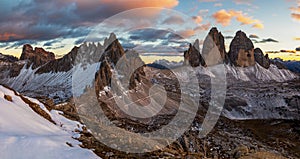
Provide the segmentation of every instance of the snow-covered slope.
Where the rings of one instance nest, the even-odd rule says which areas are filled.
[[[272,64],[269,69],[266,69],[256,63],[256,65],[254,66],[244,68],[240,67],[236,67],[228,65],[225,65],[227,73],[227,75],[235,77],[235,79],[245,81],[257,81],[255,80],[264,81],[270,81],[275,80],[273,81],[281,82],[294,79],[298,76],[296,75],[290,71],[285,69],[279,69],[274,65]]]
[[[72,121],[60,115],[60,112],[52,110],[50,113],[42,103],[34,99],[28,98],[30,100],[35,103],[39,104],[42,109],[50,115],[57,125],[55,125],[36,113],[17,95],[12,91],[0,85],[0,139],[1,147],[0,145],[1,159],[40,158],[63,159],[76,158],[80,159],[85,158],[99,158],[90,150],[84,149],[79,146],[80,142],[74,139],[75,138],[79,137],[79,134],[75,133],[75,129],[81,130],[82,125],[78,122]],[[8,95],[12,97],[12,101],[6,100],[3,95]]]
[[[104,41],[102,46],[99,42],[97,45],[94,43],[86,43],[82,44],[76,53],[75,59],[60,60],[64,62],[58,64],[56,62],[53,66],[49,66],[46,64],[40,67],[33,69],[24,65],[19,74],[14,77],[4,76],[4,78],[0,78],[0,84],[4,84],[12,88],[17,91],[32,97],[41,96],[46,96],[53,99],[58,103],[66,100],[72,97],[72,76],[75,74],[84,79],[88,76],[94,77],[94,74],[85,74],[87,73],[91,73],[90,70],[100,65],[99,60],[106,48],[110,45],[112,41],[116,39],[115,35],[113,33],[108,37]],[[70,62],[72,66],[69,70],[55,71],[65,62],[66,63]],[[52,69],[49,70],[42,67],[48,67]],[[40,71],[39,69],[44,70],[48,71]],[[68,54],[72,54],[72,50],[71,52]],[[0,72],[1,75],[4,72]]]

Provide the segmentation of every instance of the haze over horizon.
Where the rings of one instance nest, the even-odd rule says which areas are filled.
[[[281,0],[269,1],[247,0],[234,0],[230,1],[220,0],[195,0],[191,1],[177,0],[167,0],[163,1],[157,0],[131,0],[127,1],[115,0],[84,1],[78,0],[61,0],[46,2],[35,0],[12,0],[12,1],[0,1],[0,11],[1,15],[0,22],[0,53],[13,55],[19,57],[22,50],[22,45],[28,43],[36,47],[42,47],[49,51],[53,52],[58,56],[68,53],[74,45],[78,45],[83,42],[85,38],[93,29],[97,25],[107,18],[127,10],[142,7],[161,7],[177,11],[194,20],[195,25],[194,29],[190,29],[184,25],[187,21],[174,13],[170,14],[162,10],[159,16],[153,16],[159,13],[149,11],[138,14],[133,14],[134,18],[140,21],[139,17],[143,17],[147,16],[155,22],[168,25],[177,26],[181,34],[184,34],[187,40],[179,43],[173,34],[166,31],[153,29],[147,22],[142,23],[145,28],[148,24],[150,28],[146,29],[135,30],[121,34],[115,33],[125,48],[139,48],[140,44],[146,53],[157,53],[158,57],[162,57],[171,59],[175,59],[175,55],[167,56],[174,52],[180,52],[187,47],[187,42],[191,42],[197,38],[204,39],[210,28],[215,26],[221,31],[225,38],[227,50],[232,38],[237,30],[243,30],[250,37],[256,47],[260,47],[264,51],[294,50],[300,46],[300,32],[299,28],[300,20],[300,1],[294,0]],[[271,58],[279,57],[285,60],[300,60],[300,52],[295,53],[285,53],[269,54]],[[102,38],[108,37],[110,30],[103,30]],[[177,51],[170,51],[165,49],[172,48]],[[102,39],[96,39],[102,43]]]

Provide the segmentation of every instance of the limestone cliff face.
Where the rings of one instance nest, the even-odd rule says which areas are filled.
[[[96,84],[96,92],[103,90],[105,86],[110,86],[112,81],[113,75],[113,74],[112,70],[117,71],[118,75],[123,77],[124,78],[128,79],[130,80],[125,82],[129,82],[129,87],[128,89],[133,89],[137,86],[137,82],[141,82],[142,78],[142,76],[145,76],[144,69],[143,71],[144,64],[143,62],[138,55],[138,53],[130,51],[126,52],[125,52],[123,48],[119,42],[116,38],[105,50],[100,59],[101,65],[99,71],[97,72],[95,80]],[[116,66],[121,58],[125,59],[126,63],[120,65],[123,67],[121,67],[116,70]],[[136,66],[143,66],[138,68],[131,74],[129,72],[130,69],[135,67]],[[118,79],[121,80],[123,79]]]
[[[245,33],[241,31],[238,31],[235,36],[230,45],[229,58],[232,64],[233,64],[236,66],[244,67],[253,66],[255,65],[254,48],[254,46],[251,40],[247,37]]]
[[[54,53],[46,51],[42,48],[37,48],[37,46],[34,50],[33,47],[31,45],[27,44],[26,43],[23,47],[22,53],[20,59],[21,60],[27,60],[29,61],[28,66],[32,65],[33,70],[34,69],[53,60],[55,60],[55,56]]]
[[[40,74],[44,73],[55,72],[66,72],[73,68],[75,58],[76,58],[78,51],[79,47],[77,47],[75,46],[69,53],[65,55],[61,58],[56,60],[53,60],[44,65],[38,69],[36,73]]]
[[[254,51],[255,60],[258,64],[267,69],[270,67],[270,63],[271,63],[269,58],[268,55],[269,54],[264,55],[262,50],[260,48],[256,48]]]
[[[228,63],[228,56],[226,52],[225,47],[224,38],[221,32],[218,31],[216,27],[213,27],[209,32],[209,33],[205,39],[203,45],[203,47],[202,54],[204,58],[207,65],[213,65],[223,63]]]
[[[193,67],[197,67],[201,65],[202,66],[206,66],[206,64],[204,60],[199,51],[199,42],[200,41],[196,40],[193,46],[192,44],[189,45],[189,49],[184,52],[184,65],[189,65]]]

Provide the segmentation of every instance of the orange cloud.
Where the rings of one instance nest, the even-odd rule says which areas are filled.
[[[245,15],[242,11],[238,11],[232,10],[227,11],[223,9],[213,14],[212,16],[216,21],[218,23],[223,24],[221,25],[226,26],[230,25],[232,19],[234,18],[238,21],[243,25],[252,25],[252,27],[260,29],[264,28],[264,25],[258,20],[251,17]]]
[[[116,4],[120,6],[127,6],[128,8],[132,8],[149,7],[157,7],[172,8],[178,5],[179,3],[179,1],[177,0],[131,0],[127,1],[123,0],[102,0],[101,2],[105,3],[106,4],[110,4],[114,5]]]
[[[300,6],[296,7],[291,7],[290,10],[294,12],[300,12]]]
[[[4,34],[0,34],[0,41],[9,41],[7,40],[14,38],[12,39],[22,38],[22,36],[20,35],[18,35],[14,33],[9,33],[5,32]]]
[[[295,7],[290,7],[290,9],[292,13],[291,12],[291,17],[296,20],[299,20],[300,22],[300,1],[298,1],[298,5]]]
[[[294,18],[295,20],[299,20],[300,22],[300,14],[294,13],[291,14],[292,18]]]
[[[229,25],[231,21],[232,15],[225,10],[223,9],[217,12],[212,15],[213,17],[214,19],[215,17],[216,22],[222,24],[223,26],[227,26]]]
[[[192,19],[196,22],[194,23],[200,24],[203,20],[204,19],[200,16],[193,16]]]
[[[178,32],[178,34],[184,38],[188,38],[194,35],[195,35],[195,31],[192,29],[186,29],[188,30],[183,30]]]

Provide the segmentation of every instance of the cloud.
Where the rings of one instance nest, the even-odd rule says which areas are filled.
[[[242,4],[250,6],[252,5],[253,0],[233,0],[234,2],[235,3],[239,5],[243,5]]]
[[[295,39],[293,40],[300,41],[300,37],[296,37],[292,39]]]
[[[162,24],[170,24],[168,25],[172,24],[176,24],[179,25],[184,23],[184,18],[183,20],[181,16],[173,15],[169,17],[162,22]]]
[[[95,0],[91,1],[73,0],[57,0],[53,1],[31,0],[13,0],[9,1],[1,2],[0,11],[0,42],[12,42],[22,40],[36,40],[41,41],[50,40],[58,38],[75,38],[85,36],[90,32],[91,27],[111,16],[126,10],[143,7],[154,7],[173,8],[179,4],[179,0],[163,0],[165,1],[157,0],[132,0],[128,1],[120,0]],[[138,17],[141,15],[152,15],[154,12],[144,12],[133,16]]]
[[[10,45],[8,44],[10,43],[0,43],[0,48],[4,48]]]
[[[210,29],[211,25],[211,23],[208,23],[200,25],[193,29],[197,32],[202,31],[206,31]]]
[[[139,53],[157,53],[158,56],[158,54],[160,55],[164,55],[160,53],[168,53],[181,52],[180,48],[176,47],[173,47],[165,45],[160,45],[148,44],[146,45],[139,45],[134,48],[134,50],[138,51]],[[144,55],[146,54],[142,54]]]
[[[228,39],[233,39],[235,37],[231,36],[226,36],[223,38]]]
[[[291,13],[291,17],[296,20],[299,21],[300,21],[300,1],[298,1],[297,6],[290,7]]]
[[[215,17],[216,22],[222,24],[224,26],[228,26],[230,24],[232,17],[232,15],[230,13],[223,9],[224,10],[221,10],[217,12],[212,15],[213,17],[214,19]]]
[[[141,52],[173,52],[169,50],[167,50],[167,48],[171,48],[178,51],[183,50],[185,50],[188,45],[185,39],[179,35],[178,36],[179,33],[184,35],[182,36],[190,36],[189,32],[183,32],[185,31],[179,32],[178,33],[178,34],[171,32],[170,30],[158,30],[150,28],[148,28],[144,29],[134,30],[128,33],[128,37],[123,37],[119,38],[120,41],[122,45],[125,49],[134,49]]]
[[[43,46],[50,46],[48,47],[53,46],[54,43],[57,43],[61,41],[60,39],[53,39],[55,40],[51,40],[44,43]]]
[[[293,19],[300,21],[300,12],[299,14],[297,13],[292,13],[291,15]]]
[[[215,3],[214,6],[216,7],[220,7],[224,5],[221,3]]]
[[[12,48],[16,49],[24,45],[25,44],[29,44],[33,45],[37,44],[37,41],[35,40],[19,40],[21,41],[12,42],[14,43],[7,45],[9,46],[5,48],[5,50],[12,49]]]
[[[203,20],[204,19],[200,16],[193,16],[192,19],[196,22],[194,23],[200,24]]]
[[[259,39],[259,36],[255,35],[256,34],[253,34],[249,35],[249,38],[255,39]]]
[[[272,42],[276,43],[280,42],[276,40],[271,38],[267,38],[269,39],[264,39],[260,41],[255,42],[258,43],[267,43]]]
[[[292,7],[289,9],[293,12],[300,12],[300,6],[296,7]]]
[[[234,18],[243,25],[252,25],[253,28],[257,28],[260,29],[264,28],[264,25],[258,20],[253,18],[246,15],[241,11],[239,11],[231,10],[227,11],[223,9],[214,13],[212,16],[216,21],[218,23],[224,25],[222,26],[226,26],[230,25],[232,19]]]
[[[129,32],[129,38],[130,40],[134,40],[144,42],[153,42],[159,40],[168,40],[171,35],[170,35],[171,33],[169,31],[165,30],[159,30],[147,28],[148,29],[142,29],[136,30]]]
[[[261,29],[265,28],[263,27],[265,26],[261,23],[257,23],[251,26],[254,28]]]
[[[128,1],[120,0],[102,0],[103,4],[106,4],[118,6],[124,6],[130,8],[150,7],[157,7],[172,8],[178,5],[179,3],[179,1],[177,0],[163,0],[165,1],[157,0],[142,0],[144,1],[138,0],[132,0]],[[85,0],[84,2],[86,2]]]
[[[54,50],[64,48],[65,46],[66,45],[61,45],[59,46],[54,47],[50,46],[45,48],[46,50],[50,50],[50,49]]]
[[[219,0],[197,0],[200,2],[217,2]]]
[[[182,38],[188,38],[194,35],[195,35],[195,30],[191,29],[188,29],[184,30],[178,31],[178,34],[182,36],[184,37]]]
[[[78,45],[83,43],[85,40],[85,38],[78,38],[74,43],[74,45]]]

